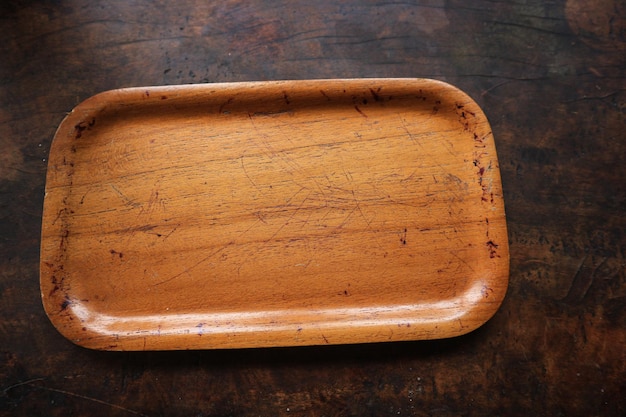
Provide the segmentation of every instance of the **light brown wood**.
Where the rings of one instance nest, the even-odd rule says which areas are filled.
[[[61,124],[54,139],[49,158],[41,246],[41,291],[46,312],[59,331],[73,342],[89,348],[117,350],[198,349],[375,342],[441,338],[464,334],[487,322],[502,302],[508,282],[508,243],[498,164],[491,129],[482,111],[468,96],[446,83],[422,79],[360,79],[215,84],[123,89],[98,94],[76,107]]]

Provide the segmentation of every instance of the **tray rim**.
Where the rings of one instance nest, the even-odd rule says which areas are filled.
[[[46,176],[46,196],[50,189],[64,186],[71,187],[71,184],[56,184],[53,180],[50,169],[53,152],[64,142],[81,134],[90,126],[83,124],[93,115],[105,110],[109,106],[137,105],[139,103],[154,103],[156,98],[146,101],[149,96],[170,95],[186,98],[219,92],[231,91],[270,90],[280,87],[287,89],[307,86],[315,88],[342,83],[351,88],[366,87],[373,84],[382,85],[405,83],[417,86],[422,85],[424,89],[433,88],[451,91],[466,103],[470,103],[478,109],[477,115],[482,118],[490,133],[491,129],[487,119],[482,110],[467,94],[455,87],[442,81],[420,78],[349,78],[345,79],[283,80],[275,81],[252,81],[224,83],[137,87],[124,88],[105,91],[88,98],[75,107],[61,122],[55,133],[50,150],[49,164]],[[90,342],[71,337],[65,322],[55,309],[45,291],[49,282],[49,274],[44,266],[44,234],[46,227],[45,221],[51,217],[46,212],[46,199],[44,199],[44,211],[42,223],[40,278],[41,297],[45,312],[56,329],[74,343],[84,347],[109,350],[125,350],[125,346],[117,347],[90,346]],[[501,266],[506,272],[505,277],[500,277],[500,288],[498,297],[489,301],[489,313],[483,315],[484,320],[467,325],[460,331],[425,338],[445,338],[463,335],[472,331],[484,324],[495,314],[502,303],[508,286],[509,256],[507,231],[503,197],[500,206],[503,222],[502,234],[506,240],[501,243],[504,255],[500,260]],[[191,347],[195,349],[204,349],[238,347],[257,347],[235,345]],[[501,192],[501,184],[499,166],[492,174]],[[489,157],[497,163],[497,155],[492,135],[490,146],[494,153]],[[301,343],[281,344],[270,343],[257,346],[295,346]],[[166,347],[149,350],[185,349],[185,346]],[[325,344],[321,343],[303,343],[304,345]],[[359,342],[347,342],[352,343],[369,342],[365,340]]]

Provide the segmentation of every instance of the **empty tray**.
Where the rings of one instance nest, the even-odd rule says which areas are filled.
[[[44,307],[55,327],[72,342],[90,348],[110,350],[160,350],[315,345],[448,338],[466,333],[485,323],[500,306],[507,288],[509,253],[499,170],[491,129],[481,109],[466,94],[443,82],[421,79],[351,79],[192,85],[122,89],[98,94],[76,107],[62,122],[53,141],[49,157],[41,245],[41,288]]]

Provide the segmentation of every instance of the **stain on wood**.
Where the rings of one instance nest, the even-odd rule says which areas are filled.
[[[25,416],[111,415],[264,416],[295,414],[306,416],[395,415],[547,415],[621,416],[625,414],[626,276],[626,167],[624,67],[624,2],[620,0],[493,1],[423,0],[415,2],[376,2],[350,1],[282,2],[273,7],[262,1],[105,2],[100,0],[63,2],[40,1],[0,3],[3,57],[0,96],[0,415]],[[511,261],[509,290],[498,312],[484,326],[466,335],[444,340],[284,348],[169,352],[96,352],[73,345],[56,331],[44,313],[39,288],[40,237],[45,180],[51,140],[60,121],[79,103],[98,92],[126,87],[263,80],[339,78],[349,77],[425,77],[448,81],[469,94],[487,114],[495,137],[506,208]],[[145,205],[143,217],[157,214],[168,195],[149,193],[140,201],[118,188],[131,201]],[[410,249],[421,232],[401,225],[390,238],[399,250]],[[96,124],[71,145],[65,159],[77,166],[88,136],[104,126],[96,116]],[[170,240],[178,233],[172,224],[168,230],[131,230],[124,226],[112,232]],[[132,259],[121,246],[103,247],[102,260],[121,263]],[[47,265],[56,278],[56,295],[68,291],[66,272]],[[93,205],[99,196],[87,191],[72,197],[72,205]],[[336,297],[354,298],[359,292],[347,286],[337,286]],[[471,162],[476,184],[490,166]],[[237,103],[224,100],[215,109],[226,116]],[[366,90],[367,106],[353,102],[366,114],[376,98]],[[118,206],[127,203],[112,187],[107,190]],[[485,235],[480,249],[489,254],[488,241],[501,242]],[[176,96],[162,100],[149,86],[149,97],[166,104]],[[433,185],[455,179],[435,175]],[[443,108],[435,101],[429,110],[435,115]],[[259,211],[259,224],[273,220]],[[103,304],[115,302],[97,295],[93,298]],[[368,121],[350,106],[352,116]],[[125,209],[140,211],[129,202]],[[109,249],[124,253],[122,260]],[[325,101],[326,90],[316,92]]]

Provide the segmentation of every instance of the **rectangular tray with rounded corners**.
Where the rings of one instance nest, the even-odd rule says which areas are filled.
[[[481,109],[466,94],[443,82],[423,79],[348,79],[332,80],[233,83],[121,89],[98,94],[76,107],[59,126],[49,156],[41,245],[41,292],[46,313],[59,331],[76,345],[103,350],[161,350],[315,345],[448,338],[472,331],[490,318],[502,302],[508,283],[508,243],[499,169],[491,129]]]

